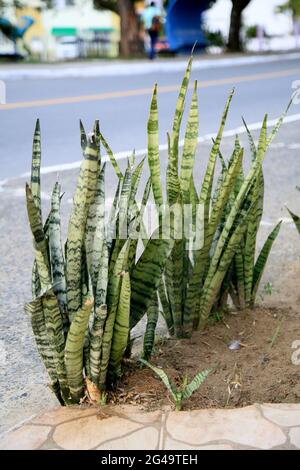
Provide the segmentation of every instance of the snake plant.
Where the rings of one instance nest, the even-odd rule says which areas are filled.
[[[229,293],[233,302],[236,307],[242,309],[246,307],[253,307],[260,282],[273,244],[279,233],[282,221],[277,223],[268,236],[260,252],[255,260],[257,237],[263,212],[264,196],[264,179],[262,167],[253,182],[252,190],[250,191],[246,203],[254,206],[251,215],[247,222],[245,232],[235,254],[233,261],[226,275],[223,285],[223,298],[221,302],[225,302]],[[258,141],[258,146],[256,147],[254,140],[245,122],[244,123],[248,135],[252,158],[253,165],[263,157],[274,138],[281,124],[284,114],[268,137],[267,136],[267,118],[265,117]],[[224,214],[222,223],[224,223],[227,214],[233,204],[238,193],[245,179],[243,172],[241,172]],[[235,147],[240,149],[240,144],[238,138],[236,138]],[[229,171],[225,167],[224,172]]]
[[[300,217],[293,213],[292,211],[288,209],[288,211],[294,222],[299,233],[300,233]]]
[[[155,366],[143,359],[140,359],[140,361],[154,371],[156,375],[160,378],[165,386],[169,392],[174,402],[176,411],[181,411],[182,407],[183,401],[191,397],[194,392],[197,391],[202,384],[204,382],[211,371],[211,369],[207,369],[197,374],[189,384],[187,376],[183,377],[182,384],[177,388],[170,380],[166,373],[162,369]]]
[[[30,185],[26,184],[26,199],[29,222],[33,237],[35,259],[32,274],[32,290],[33,300],[25,306],[25,311],[29,314],[38,350],[49,374],[53,391],[62,405],[77,403],[84,397],[87,379],[104,393],[106,388],[120,376],[122,360],[129,341],[130,331],[146,312],[158,286],[163,268],[170,249],[170,241],[159,238],[155,234],[144,242],[144,250],[137,261],[137,237],[132,235],[140,232],[143,208],[147,202],[151,187],[150,179],[146,184],[141,209],[137,206],[135,199],[143,166],[143,161],[134,168],[134,157],[129,158],[126,170],[123,176],[112,154],[110,160],[119,173],[119,182],[108,222],[105,221],[105,164],[101,163],[99,125],[96,121],[93,132],[87,136],[81,123],[81,142],[83,156],[68,227],[66,244],[62,246],[61,235],[60,203],[62,198],[60,184],[56,183],[52,192],[50,213],[44,224],[42,218],[40,181],[41,147],[40,125],[38,121],[34,135],[31,180]]]
[[[266,134],[267,118],[262,127],[259,146],[247,176],[243,175],[242,167],[244,150],[236,144],[228,166],[224,162],[220,152],[222,136],[233,95],[232,91],[225,106],[217,136],[213,143],[202,185],[199,192],[193,176],[196,150],[198,142],[198,115],[197,82],[195,82],[194,90],[187,123],[182,154],[180,163],[179,140],[180,132],[191,72],[192,57],[188,64],[177,102],[171,136],[168,135],[168,160],[166,176],[167,203],[170,208],[179,206],[182,215],[186,206],[191,207],[193,234],[189,237],[183,233],[179,240],[176,236],[176,216],[170,219],[171,236],[174,240],[174,245],[170,256],[167,261],[162,279],[158,290],[160,302],[169,332],[179,337],[191,335],[193,330],[202,328],[207,322],[212,311],[227,294],[226,282],[232,269],[232,263],[245,240],[246,250],[243,255],[247,261],[246,271],[242,273],[247,295],[253,301],[267,256],[279,230],[279,225],[273,230],[254,267],[253,260],[257,230],[259,226],[262,208],[262,193],[263,189],[262,164],[267,150],[282,122],[282,115],[268,139]],[[148,160],[151,177],[153,195],[156,205],[161,207],[164,202],[159,152],[157,87],[155,85],[152,98],[148,123]],[[214,179],[218,157],[222,160],[223,168],[215,186]],[[199,247],[199,238],[204,241]]]

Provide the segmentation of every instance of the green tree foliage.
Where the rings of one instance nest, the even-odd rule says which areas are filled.
[[[277,12],[282,13],[291,12],[294,19],[300,17],[300,0],[289,0],[283,4],[278,6],[277,8]]]

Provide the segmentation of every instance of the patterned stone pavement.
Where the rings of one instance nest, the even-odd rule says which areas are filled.
[[[172,412],[157,411],[148,413],[139,412],[136,408],[127,406],[98,408],[94,407],[85,407],[59,408],[39,416],[7,433],[0,438],[0,449],[76,450],[203,450],[270,449],[300,449],[300,404],[264,404],[238,409],[214,409],[194,411]]]

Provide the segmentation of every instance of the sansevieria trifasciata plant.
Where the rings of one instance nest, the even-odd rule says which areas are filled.
[[[152,370],[161,380],[170,394],[174,402],[176,411],[181,411],[183,402],[191,397],[193,393],[197,391],[205,380],[211,371],[211,369],[207,369],[200,372],[195,376],[190,383],[187,376],[183,377],[182,382],[180,386],[175,386],[169,378],[164,370],[160,368],[153,365],[144,359],[140,359],[141,362]]]
[[[28,216],[34,244],[35,258],[32,274],[32,290],[33,300],[24,307],[29,315],[38,349],[51,379],[52,388],[61,404],[79,403],[84,397],[89,383],[98,391],[103,391],[121,375],[122,360],[130,338],[130,331],[146,312],[158,286],[164,265],[170,250],[170,241],[152,235],[149,240],[145,240],[143,253],[137,258],[137,248],[143,208],[147,203],[151,187],[150,180],[145,185],[142,207],[138,207],[135,200],[144,161],[135,166],[134,155],[129,160],[123,176],[112,154],[111,161],[119,173],[119,182],[109,216],[105,221],[105,165],[101,162],[99,126],[96,122],[92,133],[87,136],[81,123],[81,142],[83,157],[69,222],[66,244],[62,246],[61,233],[60,204],[62,196],[59,182],[55,184],[52,195],[50,213],[44,223],[42,218],[40,180],[41,148],[40,127],[37,121],[34,137],[31,182],[26,187],[26,197]]]
[[[262,164],[267,150],[282,122],[283,115],[268,138],[267,135],[267,118],[263,122],[258,149],[252,146],[253,160],[248,174],[244,177],[243,168],[244,151],[237,140],[231,157],[228,163],[224,162],[220,149],[224,129],[233,95],[231,91],[225,107],[218,132],[212,146],[202,185],[194,181],[194,165],[199,133],[198,126],[198,114],[197,81],[195,85],[187,122],[182,152],[180,148],[180,133],[193,59],[189,60],[176,105],[172,131],[168,138],[168,161],[166,175],[166,203],[171,213],[170,224],[170,234],[174,241],[174,246],[166,263],[164,273],[158,290],[160,304],[170,333],[179,337],[190,336],[194,330],[205,326],[213,310],[227,302],[229,287],[232,294],[236,287],[232,274],[242,249],[243,268],[239,267],[239,290],[243,281],[247,304],[253,304],[255,296],[265,263],[273,242],[279,232],[280,224],[271,233],[254,266],[255,244],[262,211],[263,199],[263,187]],[[157,207],[161,208],[164,203],[159,148],[157,86],[154,87],[148,123],[148,160],[151,177],[153,196]],[[190,230],[180,230],[180,237],[177,232],[178,220],[184,226],[187,212],[192,215],[187,218]],[[215,183],[215,175],[218,158],[221,162],[222,170]],[[160,217],[164,210],[158,209]]]

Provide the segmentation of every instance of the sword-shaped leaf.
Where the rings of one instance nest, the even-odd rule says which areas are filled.
[[[254,267],[253,277],[252,298],[251,297],[252,304],[254,304],[256,295],[261,278],[263,274],[264,269],[266,265],[268,257],[272,248],[272,246],[279,233],[282,221],[280,221],[275,227],[269,235],[258,257]]]
[[[204,382],[211,371],[211,369],[207,369],[203,371],[198,373],[194,378],[184,389],[182,393],[182,399],[186,399],[190,398],[195,391],[197,391],[202,384]]]
[[[80,140],[82,151],[84,152],[86,148],[88,142],[86,133],[84,127],[84,126],[81,120],[80,121]]]
[[[140,320],[146,312],[154,292],[158,287],[164,266],[172,248],[172,240],[158,239],[159,229],[157,229],[148,242],[143,253],[139,259],[131,274],[131,308],[130,329],[132,329]]]
[[[102,248],[105,238],[105,168],[106,164],[104,164],[98,175],[96,190],[94,199],[90,206],[85,231],[85,243],[88,267],[92,283],[94,296],[95,296],[96,289],[98,278],[98,274],[101,261]]]
[[[103,136],[101,132],[100,132],[99,136],[102,144],[107,152],[108,155],[111,163],[119,179],[122,179],[123,177],[122,171],[121,171],[117,162],[114,156],[113,152],[107,142]]]
[[[93,304],[92,300],[87,300],[83,306],[74,314],[74,318],[70,326],[65,347],[65,362],[67,374],[68,384],[70,388],[70,394],[71,398],[74,403],[79,403],[79,402],[83,395],[83,351],[86,333],[91,312]]]
[[[113,331],[113,332],[111,349],[108,370],[109,379],[113,381],[117,378],[121,376],[121,362],[125,352],[128,343],[129,331],[130,303],[130,297],[131,293],[129,272],[126,272],[121,275],[121,283],[119,300]]]
[[[50,262],[52,274],[53,288],[55,294],[57,298],[61,313],[65,318],[67,314],[66,278],[65,280],[65,265],[62,245],[61,240],[61,228],[60,205],[60,187],[59,183],[56,183],[53,190],[51,201],[51,210],[49,220],[49,244]]]
[[[54,353],[53,348],[49,341],[46,328],[43,307],[42,303],[42,299],[43,298],[39,297],[25,305],[25,312],[29,315],[33,332],[37,346],[38,351],[42,359],[51,380],[51,387],[61,405],[65,405],[63,399],[61,395],[54,358]]]
[[[163,203],[163,197],[161,181],[161,174],[159,154],[159,132],[157,100],[157,85],[155,85],[151,102],[150,113],[147,127],[148,131],[148,161],[151,177],[153,194],[155,203],[160,207]]]
[[[157,324],[159,313],[158,295],[155,291],[153,298],[148,307],[147,314],[147,323],[145,332],[144,337],[143,357],[146,361],[151,357],[155,339],[155,332]]]
[[[53,357],[57,375],[60,386],[61,394],[65,402],[68,403],[69,397],[69,390],[67,378],[67,374],[64,359],[65,338],[64,333],[62,316],[59,307],[57,299],[53,289],[49,289],[42,297],[42,305],[44,313],[45,323],[49,343],[53,352]]]
[[[99,383],[100,389],[105,389],[106,385],[107,373],[110,357],[112,342],[114,327],[115,322],[120,298],[121,280],[122,275],[127,263],[128,252],[129,246],[129,242],[127,241],[122,248],[116,261],[112,272],[109,277],[109,281],[107,299],[108,314],[106,320],[102,343],[102,352],[100,368]]]
[[[47,290],[51,285],[50,266],[49,268],[48,249],[47,242],[45,238],[44,230],[41,218],[41,214],[38,208],[35,203],[32,192],[31,188],[26,184],[26,194],[27,210],[29,222],[34,241],[35,255],[37,266],[38,273],[42,291]]]
[[[288,209],[288,211],[294,222],[299,233],[300,233],[300,217],[298,216]]]
[[[91,379],[94,384],[98,386],[99,381],[101,356],[103,335],[104,331],[104,327],[107,316],[107,305],[101,305],[95,309],[94,319],[92,327],[90,334],[90,348],[89,352],[90,356],[90,369]]]
[[[195,157],[198,141],[198,133],[199,123],[198,108],[197,81],[195,81],[194,91],[189,115],[187,123],[186,132],[184,142],[181,165],[180,178],[180,182],[183,198],[183,204],[190,204],[190,192],[191,180],[193,172]]]
[[[31,183],[30,185],[32,193],[33,198],[36,206],[42,219],[41,210],[41,197],[40,178],[41,156],[41,139],[40,124],[39,119],[37,119],[34,133],[33,142],[32,155],[31,178]]]
[[[67,292],[68,308],[71,320],[76,312],[81,308],[81,296],[82,252],[85,236],[85,228],[90,206],[94,199],[96,190],[98,171],[98,164],[99,158],[97,145],[93,136],[89,140],[84,153],[84,158],[81,165],[77,186],[73,202],[73,206],[69,222],[68,233],[66,268],[67,284]]]
[[[167,193],[169,206],[170,205],[174,204],[177,200],[180,190],[180,184],[178,174],[179,139],[180,133],[180,129],[183,115],[184,111],[184,106],[191,72],[192,64],[192,56],[188,63],[188,65],[181,86],[178,98],[174,117],[172,133],[169,144],[169,155],[167,169]]]
[[[170,381],[166,373],[161,369],[155,366],[154,366],[147,361],[143,359],[140,359],[140,363],[141,362],[148,367],[154,371],[156,375],[160,378],[165,386],[172,396],[175,402],[176,402],[177,398],[177,393],[176,389]]]

